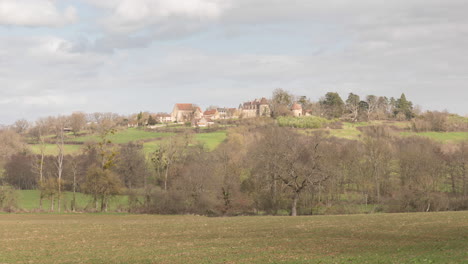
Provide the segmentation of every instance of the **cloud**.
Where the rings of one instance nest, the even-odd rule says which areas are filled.
[[[85,0],[98,7],[110,10],[110,15],[101,21],[109,31],[116,33],[130,33],[149,28],[163,28],[168,27],[172,29],[177,29],[181,20],[189,24],[194,23],[198,24],[214,20],[220,17],[229,5],[230,0],[186,0],[182,1],[166,0]]]
[[[0,25],[21,26],[28,26],[32,27],[45,26],[62,26],[66,24],[75,22],[77,19],[76,9],[71,6],[62,11],[58,9],[53,0],[0,0]]]
[[[192,0],[183,1],[155,0],[71,0],[90,4],[79,10],[80,14],[90,6],[94,13],[85,15],[86,19],[65,34],[61,31],[29,29],[32,34],[0,34],[0,87],[0,106],[0,112],[6,113],[11,109],[21,109],[15,116],[8,114],[0,115],[0,123],[11,122],[26,115],[30,118],[79,110],[90,112],[105,111],[129,113],[141,110],[169,111],[174,102],[193,102],[205,106],[212,104],[235,107],[238,103],[255,97],[268,96],[274,88],[284,88],[296,94],[308,96],[315,100],[329,91],[337,91],[345,98],[350,91],[363,96],[368,94],[399,96],[403,92],[416,104],[420,104],[426,109],[450,110],[462,114],[467,114],[465,86],[467,82],[468,56],[463,56],[468,45],[468,17],[463,13],[468,7],[466,0],[421,0],[407,1],[359,0],[355,1],[339,0],[320,1],[300,0],[232,0],[228,1]],[[50,3],[63,18],[64,12],[56,8],[53,1],[37,0],[33,3]]]

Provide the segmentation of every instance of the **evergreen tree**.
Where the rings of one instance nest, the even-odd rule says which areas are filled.
[[[401,96],[398,100],[396,100],[395,108],[394,112],[395,116],[401,113],[402,114],[409,120],[414,117],[413,111],[413,107],[412,102],[407,100],[405,95],[403,92]]]
[[[341,117],[344,111],[344,107],[345,105],[338,93],[334,92],[328,92],[323,100],[320,101],[321,106],[325,109],[326,113],[329,118],[337,118]]]

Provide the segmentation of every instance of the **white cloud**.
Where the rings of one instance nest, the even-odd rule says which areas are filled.
[[[27,26],[62,26],[66,24],[75,22],[77,19],[76,9],[71,6],[62,11],[58,9],[53,0],[0,0],[0,25]]]
[[[233,106],[252,97],[268,96],[272,89],[279,87],[316,99],[329,91],[336,91],[345,96],[350,93],[398,96],[404,91],[409,99],[427,109],[447,109],[463,114],[467,113],[466,96],[468,57],[463,55],[468,44],[468,17],[464,14],[468,7],[467,0],[358,0],[354,1],[342,0],[315,1],[307,0],[97,0],[73,0],[86,2],[103,9],[89,15],[93,18],[84,22],[95,31],[89,35],[81,30],[69,33],[79,35],[77,41],[51,32],[27,36],[19,34],[0,35],[0,112],[6,113],[11,109],[22,109],[33,117],[69,112],[74,110],[135,112],[140,110],[169,111],[172,103],[182,101],[198,103],[204,106],[212,104]],[[17,3],[50,3],[53,11],[63,17],[52,1],[38,0],[26,1],[22,0]],[[4,114],[3,123],[22,117]]]
[[[173,29],[180,25],[178,21],[182,20],[188,23],[200,23],[214,20],[220,17],[229,6],[230,0],[184,0],[182,1],[168,0],[85,0],[93,5],[111,10],[111,15],[103,20],[104,25],[112,32],[128,33],[144,29],[147,27],[169,27]],[[175,27],[170,27],[172,23]]]

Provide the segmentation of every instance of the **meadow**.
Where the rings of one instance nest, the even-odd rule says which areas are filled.
[[[173,135],[173,133],[167,133],[148,131],[142,129],[132,128],[127,129],[119,130],[114,134],[108,137],[113,143],[120,144],[124,144],[133,141],[137,141],[153,139],[167,137]],[[98,142],[102,139],[97,135],[88,135],[80,137],[72,138],[71,137],[70,141],[77,142],[92,142],[90,141]]]
[[[109,136],[109,139],[116,144],[125,144],[131,142],[143,142],[144,152],[148,154],[153,152],[162,141],[175,134],[166,132],[157,132],[149,131],[133,128],[119,130],[113,135]],[[194,139],[198,142],[204,144],[209,151],[213,150],[227,138],[227,131],[214,131],[216,132],[201,133],[195,134]],[[98,142],[101,140],[98,135],[93,134],[85,136],[74,137],[70,136],[64,146],[64,152],[71,155],[80,153],[84,145],[77,144],[75,143]],[[45,151],[45,155],[57,155],[58,151],[56,144],[46,144]],[[30,144],[29,147],[33,153],[39,154],[40,150],[39,145]],[[76,144],[69,144],[73,142]]]
[[[361,127],[376,125],[376,126],[383,125],[398,129],[396,134],[400,136],[406,137],[411,136],[416,136],[425,137],[436,141],[445,144],[452,143],[456,143],[468,140],[468,132],[413,132],[409,131],[411,123],[409,122],[393,122],[373,121],[371,122],[358,122],[354,123],[346,122],[342,122],[342,127],[337,129],[333,128],[305,129],[299,131],[302,133],[307,133],[315,131],[324,131],[330,136],[352,140],[360,140],[363,133],[358,129]]]
[[[439,142],[446,143],[455,143],[468,140],[468,132],[421,132],[417,133],[411,132],[402,132],[401,135],[406,136],[419,136],[426,137]]]
[[[17,204],[19,209],[27,211],[32,211],[39,210],[40,190],[16,190],[17,198]],[[124,195],[119,195],[111,198],[108,209],[109,211],[128,210],[128,196]],[[91,196],[81,193],[77,192],[75,198],[76,196],[76,208],[80,211],[93,208],[92,200]],[[61,211],[69,211],[71,207],[71,203],[73,196],[73,192],[62,192],[62,200]],[[46,196],[43,200],[43,210],[48,211],[52,202]],[[55,210],[57,210],[57,202],[55,199]]]
[[[189,215],[171,216],[148,215],[105,214],[0,214],[0,263],[468,263],[468,212],[444,212],[437,213],[385,214],[288,217],[259,216],[222,218],[213,218]]]

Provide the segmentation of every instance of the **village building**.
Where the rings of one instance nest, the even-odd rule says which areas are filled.
[[[203,113],[203,117],[205,117],[213,120],[220,119],[220,114],[217,109],[210,109],[212,110],[207,110]]]
[[[159,113],[155,115],[155,118],[158,123],[168,123],[172,122],[172,116],[170,114],[164,113]]]
[[[213,120],[205,116],[200,119],[195,121],[195,126],[202,127],[208,127],[212,125],[214,125],[214,121]]]
[[[228,108],[217,108],[217,110],[219,114],[219,118],[222,119],[229,119],[229,112]]]
[[[219,119],[228,119],[239,118],[239,113],[238,109],[234,108],[217,108],[217,110],[219,114]]]
[[[246,102],[240,105],[239,108],[240,116],[243,118],[250,118],[264,116],[271,116],[271,113],[268,101],[266,98],[259,99],[261,100],[255,99],[256,100],[250,102]]]
[[[198,119],[202,118],[202,112],[200,108],[194,104],[176,104],[173,109],[172,113],[171,114],[171,118],[172,122],[182,123],[187,122],[191,122]]]
[[[303,109],[301,104],[295,103],[294,103],[291,108],[291,110],[293,114],[293,116],[298,117],[303,116]]]

